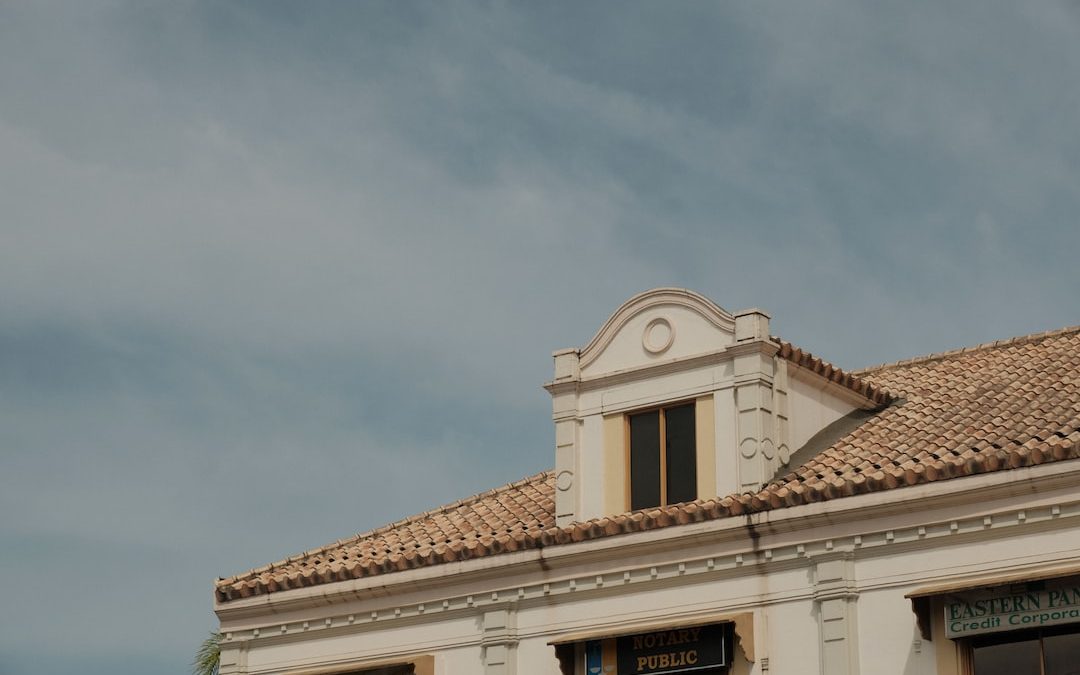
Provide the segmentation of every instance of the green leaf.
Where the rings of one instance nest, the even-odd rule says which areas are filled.
[[[193,675],[218,675],[220,662],[220,644],[222,637],[221,632],[213,632],[203,641],[192,664],[192,671]]]

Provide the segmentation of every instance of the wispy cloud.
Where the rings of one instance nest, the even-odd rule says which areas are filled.
[[[0,8],[0,432],[0,549],[25,615],[0,637],[0,671],[61,630],[70,649],[93,650],[84,672],[117,672],[115,655],[139,643],[182,666],[208,627],[210,578],[267,562],[551,465],[549,403],[539,386],[549,375],[551,349],[583,344],[620,301],[652,285],[688,285],[731,309],[764,306],[782,335],[849,367],[1080,322],[1075,267],[1079,195],[1080,19],[1073,3],[953,3],[887,7],[825,0],[802,4],[560,5],[501,4],[41,3]],[[59,652],[37,672],[66,672],[71,657]],[[54,579],[100,578],[94,585],[56,584]]]

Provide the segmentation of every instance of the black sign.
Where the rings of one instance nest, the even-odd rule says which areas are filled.
[[[685,673],[728,665],[730,638],[730,624],[713,624],[709,625],[650,632],[617,638],[617,658],[619,675],[658,675],[672,673]]]

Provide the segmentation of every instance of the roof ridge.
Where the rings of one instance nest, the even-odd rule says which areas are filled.
[[[220,586],[255,576],[282,566],[317,556],[342,546],[354,543],[438,515],[447,513],[454,509],[472,504],[502,492],[534,483],[538,483],[554,474],[554,470],[546,470],[531,475],[423,512],[346,537],[317,548],[306,551],[272,563],[255,568],[227,577],[219,577],[215,585]]]
[[[887,369],[914,365],[943,360],[956,356],[1003,347],[1027,343],[1068,334],[1080,332],[1080,325],[1071,326],[1023,335],[940,352],[936,352],[893,362],[885,362],[855,370],[849,371],[853,376],[861,377]]]

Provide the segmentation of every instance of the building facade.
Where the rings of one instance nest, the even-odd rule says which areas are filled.
[[[830,675],[1071,675],[1080,669],[1080,327],[1030,336],[848,373],[770,334],[768,314],[759,310],[730,313],[698,294],[680,289],[656,289],[627,300],[584,348],[556,352],[551,383],[555,437],[554,470],[217,582],[214,600],[222,631],[221,675],[345,673],[388,674],[585,675],[824,673]]]

